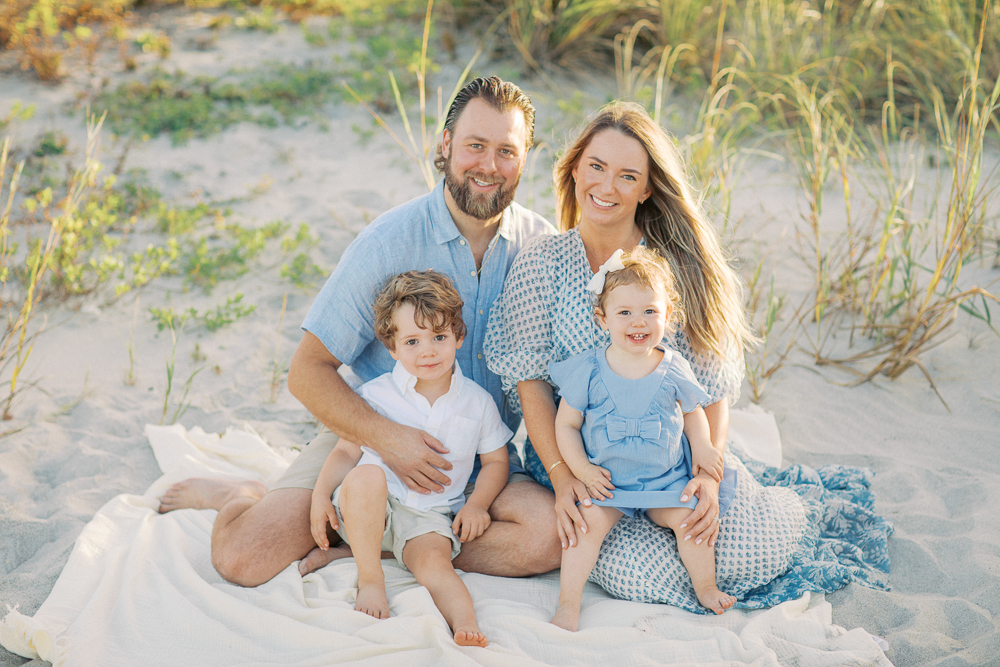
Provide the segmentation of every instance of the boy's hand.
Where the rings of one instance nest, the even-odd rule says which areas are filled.
[[[328,522],[334,530],[339,529],[339,523],[336,511],[330,499],[314,492],[312,499],[310,514],[310,526],[312,535],[317,545],[321,550],[326,551],[329,547],[329,543],[326,526]]]
[[[722,481],[724,470],[724,458],[722,453],[715,448],[709,445],[698,447],[692,447],[692,476],[696,476],[702,472],[706,473],[718,482]]]
[[[602,467],[592,464],[587,464],[576,476],[586,485],[587,490],[591,497],[603,501],[614,497],[612,492],[615,488],[611,481],[611,476],[610,472]]]
[[[484,533],[491,523],[491,518],[487,510],[467,502],[456,515],[453,524],[453,532],[462,543],[470,542]]]

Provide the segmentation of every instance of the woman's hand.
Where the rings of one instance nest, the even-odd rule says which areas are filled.
[[[555,493],[555,508],[559,538],[563,549],[575,546],[577,542],[575,526],[578,526],[582,532],[586,533],[588,529],[577,504],[579,502],[586,506],[592,505],[592,501],[585,484],[574,476],[567,465],[561,465],[554,468],[550,474],[550,479],[553,485]]]
[[[310,527],[312,535],[317,545],[321,550],[326,551],[329,547],[329,543],[326,526],[328,522],[334,530],[339,529],[339,523],[335,509],[329,497],[313,492],[310,513]]]
[[[680,526],[687,529],[684,540],[694,539],[696,544],[700,544],[707,539],[710,546],[714,546],[718,535],[719,524],[718,520],[719,510],[719,483],[707,473],[702,472],[691,479],[682,492],[681,501],[685,502],[692,496],[698,497],[698,503],[696,507]]]

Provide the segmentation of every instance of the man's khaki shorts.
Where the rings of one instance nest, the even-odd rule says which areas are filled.
[[[340,438],[328,429],[324,427],[311,442],[307,444],[278,481],[270,489],[293,488],[313,489],[323,465]],[[518,472],[513,472],[508,479],[508,484],[532,480],[529,474]],[[516,460],[516,454],[511,454],[511,466],[515,471],[521,463]],[[466,498],[470,495],[474,487],[474,483],[470,481],[465,490]]]

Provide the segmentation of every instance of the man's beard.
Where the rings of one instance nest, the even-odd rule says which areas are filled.
[[[460,210],[467,215],[480,220],[490,220],[500,215],[512,202],[519,183],[520,173],[512,183],[507,185],[503,184],[491,195],[474,192],[466,179],[474,177],[484,182],[493,182],[493,179],[471,172],[466,172],[465,179],[453,173],[450,153],[445,162],[445,183]]]

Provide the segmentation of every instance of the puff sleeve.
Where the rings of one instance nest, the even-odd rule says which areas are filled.
[[[703,407],[714,402],[711,396],[705,392],[697,380],[689,363],[678,354],[674,353],[669,370],[670,379],[677,389],[677,398],[680,402],[682,412],[687,413],[691,412],[699,407]]]
[[[549,363],[549,375],[558,388],[559,395],[572,407],[582,413],[587,410],[589,403],[590,386],[597,368],[594,350],[590,350],[561,361]]]

